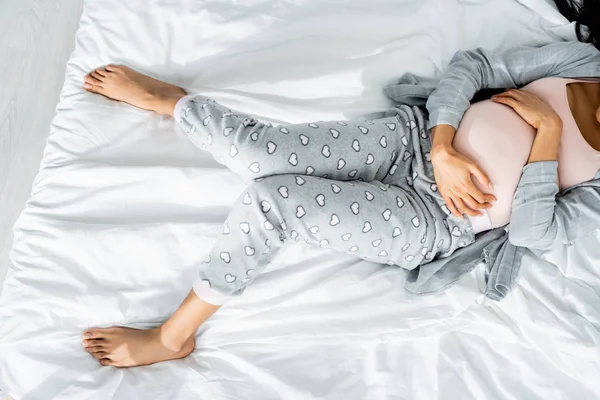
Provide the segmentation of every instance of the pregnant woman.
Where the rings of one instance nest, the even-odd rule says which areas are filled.
[[[475,234],[510,224],[510,238],[513,245],[542,249],[566,242],[598,226],[597,217],[600,212],[600,184],[595,175],[600,167],[600,83],[588,78],[600,77],[600,52],[591,44],[567,41],[538,48],[519,47],[500,54],[480,50],[457,52],[429,98],[426,111],[416,106],[399,105],[380,119],[320,122],[275,127],[226,108],[202,96],[188,96],[183,89],[148,77],[123,66],[109,65],[91,72],[85,79],[85,90],[175,118],[190,141],[249,182],[231,211],[214,246],[201,265],[197,281],[179,309],[162,326],[147,331],[121,327],[89,329],[83,333],[83,345],[102,365],[128,367],[184,357],[193,350],[195,332],[221,305],[244,290],[287,242],[301,240],[368,260],[412,270],[477,246]],[[507,91],[469,107],[470,100],[482,88],[520,88]],[[598,45],[597,36],[584,37]]]

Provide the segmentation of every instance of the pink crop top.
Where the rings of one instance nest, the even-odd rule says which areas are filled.
[[[534,140],[535,130],[510,108],[504,105],[485,100],[474,104],[467,110],[458,128],[453,144],[456,150],[470,158],[479,165],[488,176],[493,185],[493,191],[497,199],[496,203],[480,217],[469,217],[475,233],[505,225],[509,222],[513,197],[521,175],[521,171],[527,161]],[[564,123],[558,158],[558,182],[561,189],[592,179],[600,167],[600,153],[591,147],[582,136],[571,111],[567,96],[567,84],[581,80],[550,77],[538,80],[522,88],[536,95],[553,107]],[[486,191],[474,178],[476,184],[482,191]]]

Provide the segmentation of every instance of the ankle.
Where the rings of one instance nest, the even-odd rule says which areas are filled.
[[[163,115],[167,115],[173,117],[174,113],[175,107],[181,98],[186,97],[183,93],[182,95],[164,96],[156,96],[153,100],[153,110],[159,114]]]
[[[172,351],[177,352],[181,351],[187,341],[190,337],[184,337],[181,332],[174,331],[166,324],[154,329],[156,330],[156,334],[162,345]]]

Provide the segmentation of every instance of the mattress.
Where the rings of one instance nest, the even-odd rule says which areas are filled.
[[[600,393],[600,236],[596,233],[572,245],[542,256],[527,254],[513,292],[501,303],[486,301],[480,292],[483,282],[481,267],[444,292],[433,296],[413,296],[403,290],[404,273],[397,268],[377,265],[303,244],[288,245],[243,296],[229,303],[198,330],[196,350],[185,359],[130,369],[103,368],[81,348],[80,335],[87,327],[121,325],[144,329],[161,323],[173,312],[189,290],[199,262],[206,256],[231,206],[243,188],[242,181],[186,140],[172,120],[86,93],[81,89],[83,74],[108,62],[125,64],[273,123],[352,118],[389,107],[381,88],[407,71],[430,76],[437,75],[457,49],[479,47],[501,50],[519,44],[537,45],[573,38],[573,29],[546,1],[350,0],[222,0],[218,1],[174,0],[87,0],[61,96],[31,196],[16,225],[11,260],[0,303],[0,388],[15,399],[86,399],[286,399],[593,399]]]

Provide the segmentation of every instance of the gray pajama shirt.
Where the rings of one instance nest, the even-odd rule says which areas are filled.
[[[251,117],[227,109],[209,98],[187,96],[176,105],[175,117],[190,140],[201,149],[211,152],[215,159],[243,178],[248,184],[234,205],[211,251],[202,265],[194,289],[198,296],[211,304],[222,304],[235,295],[239,294],[255,279],[281,247],[290,241],[304,240],[308,243],[337,250],[373,262],[398,266],[410,270],[431,261],[438,255],[445,256],[475,241],[470,223],[451,215],[436,187],[429,155],[431,143],[423,113],[418,107],[401,106],[387,113],[384,118],[368,120],[317,122],[275,127],[262,123]]]
[[[486,283],[485,296],[498,301],[505,297],[512,287],[520,268],[522,256],[527,248],[545,250],[553,246],[573,241],[589,232],[590,226],[599,226],[597,222],[600,211],[600,173],[592,180],[573,187],[559,193],[555,183],[548,179],[556,169],[556,162],[538,162],[525,166],[513,200],[509,234],[505,228],[497,228],[477,235],[476,241],[468,247],[459,249],[450,256],[437,259],[409,272],[404,286],[406,290],[418,294],[433,293],[446,287],[471,270],[483,260],[486,265]],[[546,77],[591,78],[600,77],[600,53],[593,45],[579,42],[559,42],[540,47],[516,47],[500,53],[491,52],[484,49],[457,51],[439,79],[425,78],[406,73],[397,84],[385,88],[385,93],[397,103],[415,106],[426,107],[429,112],[429,128],[441,124],[447,124],[457,127],[475,94],[481,89],[492,88],[517,88]]]

